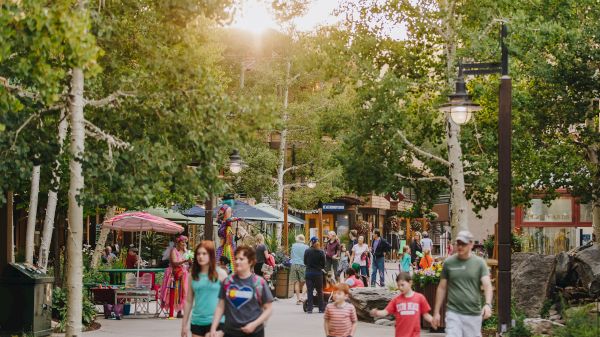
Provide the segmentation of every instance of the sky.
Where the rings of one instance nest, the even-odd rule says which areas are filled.
[[[243,0],[241,8],[233,22],[232,27],[240,28],[254,32],[259,33],[267,29],[278,29],[278,25],[271,10],[269,0]],[[327,24],[333,24],[339,21],[331,12],[338,6],[338,1],[334,0],[313,0],[310,5],[309,9],[305,15],[295,20],[296,25],[298,30],[303,31],[309,31],[320,25]]]
[[[237,11],[236,16],[232,25],[234,27],[250,31],[256,34],[263,32],[268,29],[280,30],[271,9],[271,0],[241,0],[241,9]],[[339,6],[339,0],[312,0],[306,13],[301,17],[295,19],[296,28],[301,31],[309,31],[321,25],[331,25],[340,22],[341,18],[334,16],[332,12]],[[404,27],[389,23],[383,33],[383,34],[397,40],[401,40],[406,38],[406,32]]]

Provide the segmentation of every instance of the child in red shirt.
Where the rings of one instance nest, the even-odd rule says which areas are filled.
[[[395,317],[395,337],[420,337],[421,328],[420,323],[421,314],[427,322],[432,322],[432,317],[428,312],[432,309],[423,295],[412,290],[412,279],[409,273],[401,272],[396,278],[397,285],[401,293],[391,301],[384,310],[373,309],[370,313],[372,317],[384,317],[393,314]]]

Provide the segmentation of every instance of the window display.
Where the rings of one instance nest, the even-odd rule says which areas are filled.
[[[552,201],[550,205],[545,204],[542,199],[531,199],[531,208],[524,209],[523,222],[572,222],[572,208],[571,199],[567,198],[561,198]]]

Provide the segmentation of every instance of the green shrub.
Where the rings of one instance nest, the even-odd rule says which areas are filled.
[[[58,329],[61,333],[65,331],[67,311],[67,296],[66,291],[58,287],[53,289],[52,308],[52,316],[59,321]],[[85,327],[89,327],[95,320],[96,315],[95,306],[85,293],[83,294],[82,313],[82,323]]]
[[[508,331],[507,336],[514,337],[532,337],[533,334],[529,327],[525,325],[524,320],[526,317],[524,313],[513,305],[512,310],[512,317],[515,321],[515,326],[511,327]]]
[[[546,299],[543,304],[542,308],[540,310],[540,316],[543,318],[548,318],[549,316],[549,311],[553,304],[552,300],[548,299]]]
[[[600,336],[600,319],[597,314],[590,314],[588,308],[582,308],[582,309],[571,311],[569,315],[565,319],[565,326],[557,329],[554,332],[556,337],[595,337]]]

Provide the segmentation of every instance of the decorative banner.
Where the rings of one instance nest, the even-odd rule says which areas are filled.
[[[306,214],[317,214],[319,213],[319,209],[309,210],[300,210],[290,206],[288,206],[288,210],[289,210],[295,213]]]

